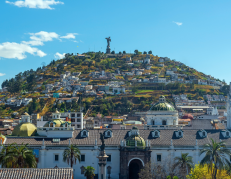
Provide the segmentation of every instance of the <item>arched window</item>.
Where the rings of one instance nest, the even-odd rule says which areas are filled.
[[[151,125],[155,125],[155,121],[153,119],[151,122]]]
[[[87,135],[85,130],[84,132],[83,130],[83,136],[86,136]]]
[[[50,123],[50,127],[53,127],[53,123]]]
[[[110,136],[111,134],[109,130],[107,133],[107,136]]]
[[[65,126],[66,128],[68,124],[66,122]]]
[[[163,120],[162,123],[162,125],[166,125],[166,120]]]
[[[202,134],[204,137],[206,135],[204,131]]]
[[[155,132],[155,136],[158,136],[158,132],[156,130]]]
[[[229,132],[226,132],[226,136],[229,136]]]

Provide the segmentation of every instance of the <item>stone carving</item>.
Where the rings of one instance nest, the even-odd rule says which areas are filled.
[[[103,133],[100,133],[100,137],[102,144],[100,147],[100,151],[104,151],[105,149],[104,137]]]

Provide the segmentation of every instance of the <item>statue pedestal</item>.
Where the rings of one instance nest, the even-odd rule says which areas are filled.
[[[98,157],[97,157],[99,160],[99,164],[98,162],[99,166],[99,176],[98,174],[99,178],[97,179],[106,179],[106,164],[108,156],[106,155],[105,151],[100,151],[100,153]]]
[[[106,52],[106,54],[110,54],[111,52],[111,51],[110,47],[107,47]]]

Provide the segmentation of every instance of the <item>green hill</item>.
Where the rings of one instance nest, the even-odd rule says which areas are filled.
[[[91,105],[97,105],[92,108],[90,116],[94,116],[99,112],[105,115],[120,115],[136,111],[149,110],[150,104],[156,101],[160,95],[165,95],[168,101],[173,103],[172,94],[188,94],[191,99],[203,99],[203,94],[225,94],[226,96],[227,90],[225,86],[220,90],[208,85],[186,84],[182,84],[178,82],[166,84],[160,83],[137,83],[134,79],[142,81],[156,75],[160,78],[166,78],[167,81],[172,79],[171,75],[167,75],[166,70],[170,71],[174,70],[178,77],[185,81],[189,81],[191,77],[197,80],[206,80],[210,79],[221,82],[219,79],[216,79],[194,69],[180,62],[173,60],[168,60],[164,62],[159,62],[160,57],[152,55],[150,55],[150,65],[140,62],[146,58],[146,54],[115,54],[107,55],[100,52],[88,52],[82,56],[70,54],[66,54],[65,58],[55,61],[53,60],[48,66],[39,67],[36,71],[30,70],[20,73],[13,78],[5,81],[2,84],[2,88],[7,87],[8,91],[0,93],[0,98],[2,102],[12,97],[16,99],[33,98],[33,101],[26,106],[20,107],[12,107],[4,104],[0,104],[0,115],[1,117],[12,115],[13,112],[18,111],[20,114],[26,111],[30,113],[40,113],[41,115],[48,114],[55,110],[56,106],[60,111],[76,110],[80,110],[80,104],[84,109],[85,114]],[[60,75],[65,73],[66,71],[75,72],[82,72],[79,77],[80,81],[89,81],[89,84],[98,85],[106,84],[110,81],[123,81],[126,83],[122,86],[126,88],[126,94],[114,95],[103,95],[103,99],[95,99],[95,97],[91,97],[83,96],[82,93],[76,95],[82,98],[77,103],[67,104],[54,104],[56,100],[52,98],[39,99],[45,95],[42,92],[47,84],[52,84],[56,82],[60,82]],[[131,72],[135,68],[142,70],[143,75],[134,75],[132,76],[116,74],[114,78],[106,79],[93,78],[90,74],[92,72],[105,70],[105,73],[116,73],[117,68],[122,73]],[[63,88],[59,89],[55,88],[50,92],[72,93],[63,90]],[[131,57],[133,65],[131,67],[126,61],[126,57]],[[146,68],[151,65],[150,69]]]

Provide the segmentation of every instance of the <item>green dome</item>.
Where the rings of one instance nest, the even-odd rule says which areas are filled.
[[[175,109],[171,104],[167,103],[164,96],[160,96],[159,101],[159,102],[153,105],[150,109],[150,111],[175,111]]]
[[[137,141],[137,147],[145,147],[145,142],[143,138],[139,136],[131,135],[133,136],[128,137],[126,140],[126,146],[133,147],[135,147],[135,141]]]
[[[60,119],[54,119],[50,121],[49,121],[46,123],[45,123],[44,127],[49,127],[49,123],[53,122],[55,125],[55,127],[63,127],[62,124],[63,126],[66,122],[71,123],[70,121],[64,121]]]
[[[36,134],[37,130],[36,126],[34,124],[27,122],[25,123],[21,123],[15,127],[12,133],[12,136],[16,136],[25,137],[34,136]]]

